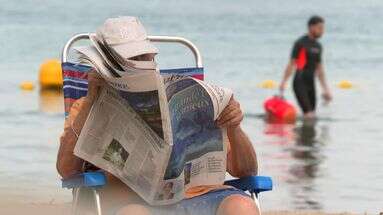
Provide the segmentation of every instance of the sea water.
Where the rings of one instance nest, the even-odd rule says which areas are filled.
[[[75,33],[94,31],[108,17],[123,15],[138,16],[151,35],[171,35],[187,37],[198,46],[203,56],[206,78],[210,82],[233,89],[235,97],[241,104],[246,116],[242,126],[251,138],[258,155],[260,174],[274,177],[274,191],[260,195],[263,210],[290,210],[303,209],[333,211],[367,212],[376,213],[382,209],[383,197],[382,138],[383,108],[382,64],[383,56],[382,35],[383,2],[378,0],[318,0],[270,0],[266,1],[254,0],[225,1],[221,0],[168,1],[90,1],[0,0],[0,110],[0,198],[12,201],[41,202],[69,202],[71,195],[70,191],[61,189],[59,178],[55,168],[56,157],[63,125],[63,108],[62,95],[51,92],[24,92],[19,89],[19,83],[26,80],[37,81],[39,66],[45,59],[59,58],[61,49],[66,41]],[[265,79],[279,81],[290,54],[293,41],[306,32],[306,20],[313,14],[322,15],[326,20],[326,33],[321,41],[324,48],[324,64],[328,81],[335,99],[328,107],[318,103],[318,122],[309,124],[299,121],[294,125],[271,125],[264,122],[262,104],[266,98],[277,93],[277,89],[271,90],[261,89],[256,86]],[[192,54],[182,46],[172,45],[159,45],[160,52],[158,60],[162,68],[170,68],[195,65]],[[336,82],[349,79],[355,86],[352,90],[337,89]],[[293,95],[289,89],[285,97],[295,103]]]

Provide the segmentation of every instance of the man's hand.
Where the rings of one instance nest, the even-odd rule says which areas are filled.
[[[242,110],[241,110],[239,102],[237,102],[232,96],[228,104],[217,119],[216,122],[217,126],[222,127],[232,128],[236,128],[239,127],[239,126],[242,121],[244,117]]]
[[[286,88],[287,82],[289,78],[292,74],[294,69],[295,69],[295,59],[291,59],[287,65],[285,69],[281,83],[280,82],[279,88],[280,96],[283,96],[284,92]]]
[[[86,98],[87,102],[92,103],[97,99],[99,92],[101,88],[105,83],[101,76],[97,73],[94,71],[92,71],[88,73],[88,92]]]
[[[329,90],[328,89],[324,91],[322,95],[322,96],[326,103],[328,103],[332,100],[332,96]]]

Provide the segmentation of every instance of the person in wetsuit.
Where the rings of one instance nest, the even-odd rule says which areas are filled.
[[[322,53],[322,46],[317,40],[324,34],[324,19],[319,16],[312,16],[308,21],[308,33],[297,40],[294,44],[291,55],[291,58],[285,70],[283,79],[280,85],[281,96],[286,88],[286,84],[294,69],[296,70],[293,82],[293,89],[298,103],[304,114],[304,118],[311,118],[315,117],[316,100],[315,77],[317,75],[323,91],[323,97],[326,102],[332,101],[332,96],[329,88],[326,82],[324,70],[321,57]]]

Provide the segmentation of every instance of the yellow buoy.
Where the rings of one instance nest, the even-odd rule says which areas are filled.
[[[62,87],[63,83],[62,73],[61,64],[59,60],[55,59],[49,59],[51,60],[47,60],[42,64],[41,64],[39,72],[39,79],[40,87],[43,88],[58,88]]]
[[[25,81],[20,84],[20,88],[23,90],[30,91],[34,89],[34,85],[33,82],[29,81]]]
[[[343,89],[349,89],[353,88],[353,84],[349,81],[345,80],[343,80],[341,81],[336,85],[340,88]]]
[[[277,84],[275,81],[271,80],[266,80],[262,82],[258,85],[258,86],[262,88],[269,89],[271,89],[276,88]]]

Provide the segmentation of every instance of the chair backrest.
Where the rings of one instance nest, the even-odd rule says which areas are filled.
[[[87,74],[92,68],[86,65],[79,64],[68,62],[64,62],[66,63],[62,63],[63,75],[64,82],[63,85],[64,98],[65,110],[65,116],[67,117],[69,113],[71,107],[76,100],[87,95],[88,83],[87,79],[88,75]],[[189,76],[198,79],[203,80],[204,76],[203,68],[179,68],[175,69],[168,69],[160,70],[160,73],[165,76],[174,74],[184,76]]]
[[[65,113],[65,117],[67,117],[71,107],[76,100],[87,95],[88,85],[88,81],[87,79],[88,73],[91,69],[91,67],[79,64],[69,63],[71,62],[62,63],[63,77],[63,91],[64,95]]]
[[[62,55],[62,63],[63,81],[64,79],[63,88],[64,95],[65,113],[65,117],[67,117],[69,113],[71,107],[76,100],[87,95],[88,83],[87,77],[88,72],[92,69],[90,66],[84,65],[77,63],[67,62],[68,54],[70,49],[75,42],[80,39],[88,39],[90,34],[78,34],[73,37],[68,41],[63,50]],[[154,42],[173,42],[182,44],[189,48],[193,52],[195,59],[196,67],[181,68],[169,69],[160,69],[160,73],[164,76],[171,75],[176,75],[193,77],[197,79],[204,80],[204,71],[202,65],[202,59],[200,54],[196,46],[188,40],[180,37],[158,36],[149,36],[149,39]]]

